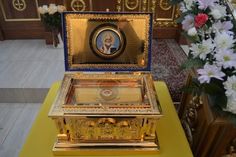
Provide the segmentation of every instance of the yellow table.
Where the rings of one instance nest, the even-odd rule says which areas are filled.
[[[159,120],[158,125],[157,131],[160,147],[160,153],[156,155],[138,155],[144,157],[193,157],[193,156],[182,128],[176,112],[167,88],[164,82],[155,82],[155,88],[156,86],[157,93],[163,112],[164,116]],[[55,82],[52,86],[41,108],[31,129],[24,145],[20,153],[19,157],[55,157],[52,152],[52,148],[55,141],[56,135],[56,129],[54,124],[52,120],[48,118],[47,114],[54,100],[60,85],[60,82]],[[119,156],[120,155],[119,151],[114,153],[109,156],[113,156],[115,155]],[[130,157],[133,155],[128,155]]]

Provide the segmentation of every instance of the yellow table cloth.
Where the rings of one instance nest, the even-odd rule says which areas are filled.
[[[160,81],[155,82],[155,86],[160,104],[162,108],[164,116],[158,121],[158,126],[157,131],[160,147],[160,153],[153,155],[141,154],[143,155],[124,155],[124,152],[117,152],[119,151],[112,152],[111,156],[117,155],[117,157],[122,155],[122,157],[138,157],[136,156],[143,157],[193,157],[192,153],[186,138],[180,122],[174,107],[169,93],[165,83]],[[52,148],[56,138],[56,129],[55,125],[51,119],[47,116],[50,108],[55,98],[61,82],[57,82],[52,85],[46,98],[31,129],[24,145],[18,157],[55,157],[52,152]],[[109,152],[104,152],[107,156],[109,157]],[[96,155],[96,153],[91,152],[91,155]]]

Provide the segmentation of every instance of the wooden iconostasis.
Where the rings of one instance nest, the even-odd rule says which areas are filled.
[[[37,11],[38,6],[52,3],[65,5],[68,11],[105,11],[109,8],[109,11],[118,12],[153,12],[154,16],[154,31],[153,38],[178,38],[179,33],[179,29],[177,25],[174,21],[178,16],[178,10],[176,6],[171,6],[168,2],[168,0],[0,0],[0,40],[11,39],[23,39],[48,38],[48,34],[40,20],[40,16]]]

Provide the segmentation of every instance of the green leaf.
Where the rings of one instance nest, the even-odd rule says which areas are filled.
[[[205,93],[206,92],[207,94],[214,95],[224,95],[224,89],[221,89],[223,88],[219,85],[212,82],[210,83],[203,83],[202,85]]]
[[[172,5],[176,5],[183,1],[184,0],[169,0],[169,3]]]
[[[226,108],[227,104],[227,98],[225,94],[220,94],[222,95],[217,95],[216,98],[216,103],[215,101],[216,105],[217,105],[221,107],[222,108]]]
[[[187,59],[181,66],[181,69],[185,69],[198,68],[203,66],[204,65],[204,61],[200,60],[202,59],[196,58],[189,58],[191,59]]]
[[[194,36],[190,36],[186,33],[188,32],[182,32],[182,35],[186,38],[192,43],[196,43],[200,41],[200,39],[198,35]]]
[[[185,16],[191,14],[188,10],[187,12],[181,13],[180,17],[175,20],[177,21],[175,22],[180,23],[184,20]]]

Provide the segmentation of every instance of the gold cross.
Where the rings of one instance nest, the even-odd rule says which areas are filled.
[[[168,7],[170,6],[168,2],[166,1],[164,1],[163,4],[163,6]]]
[[[24,3],[22,1],[18,0],[16,0],[14,3],[15,6],[19,9],[25,8],[24,7]]]
[[[78,11],[84,7],[81,3],[80,5],[81,2],[76,1],[73,5],[74,8]]]

